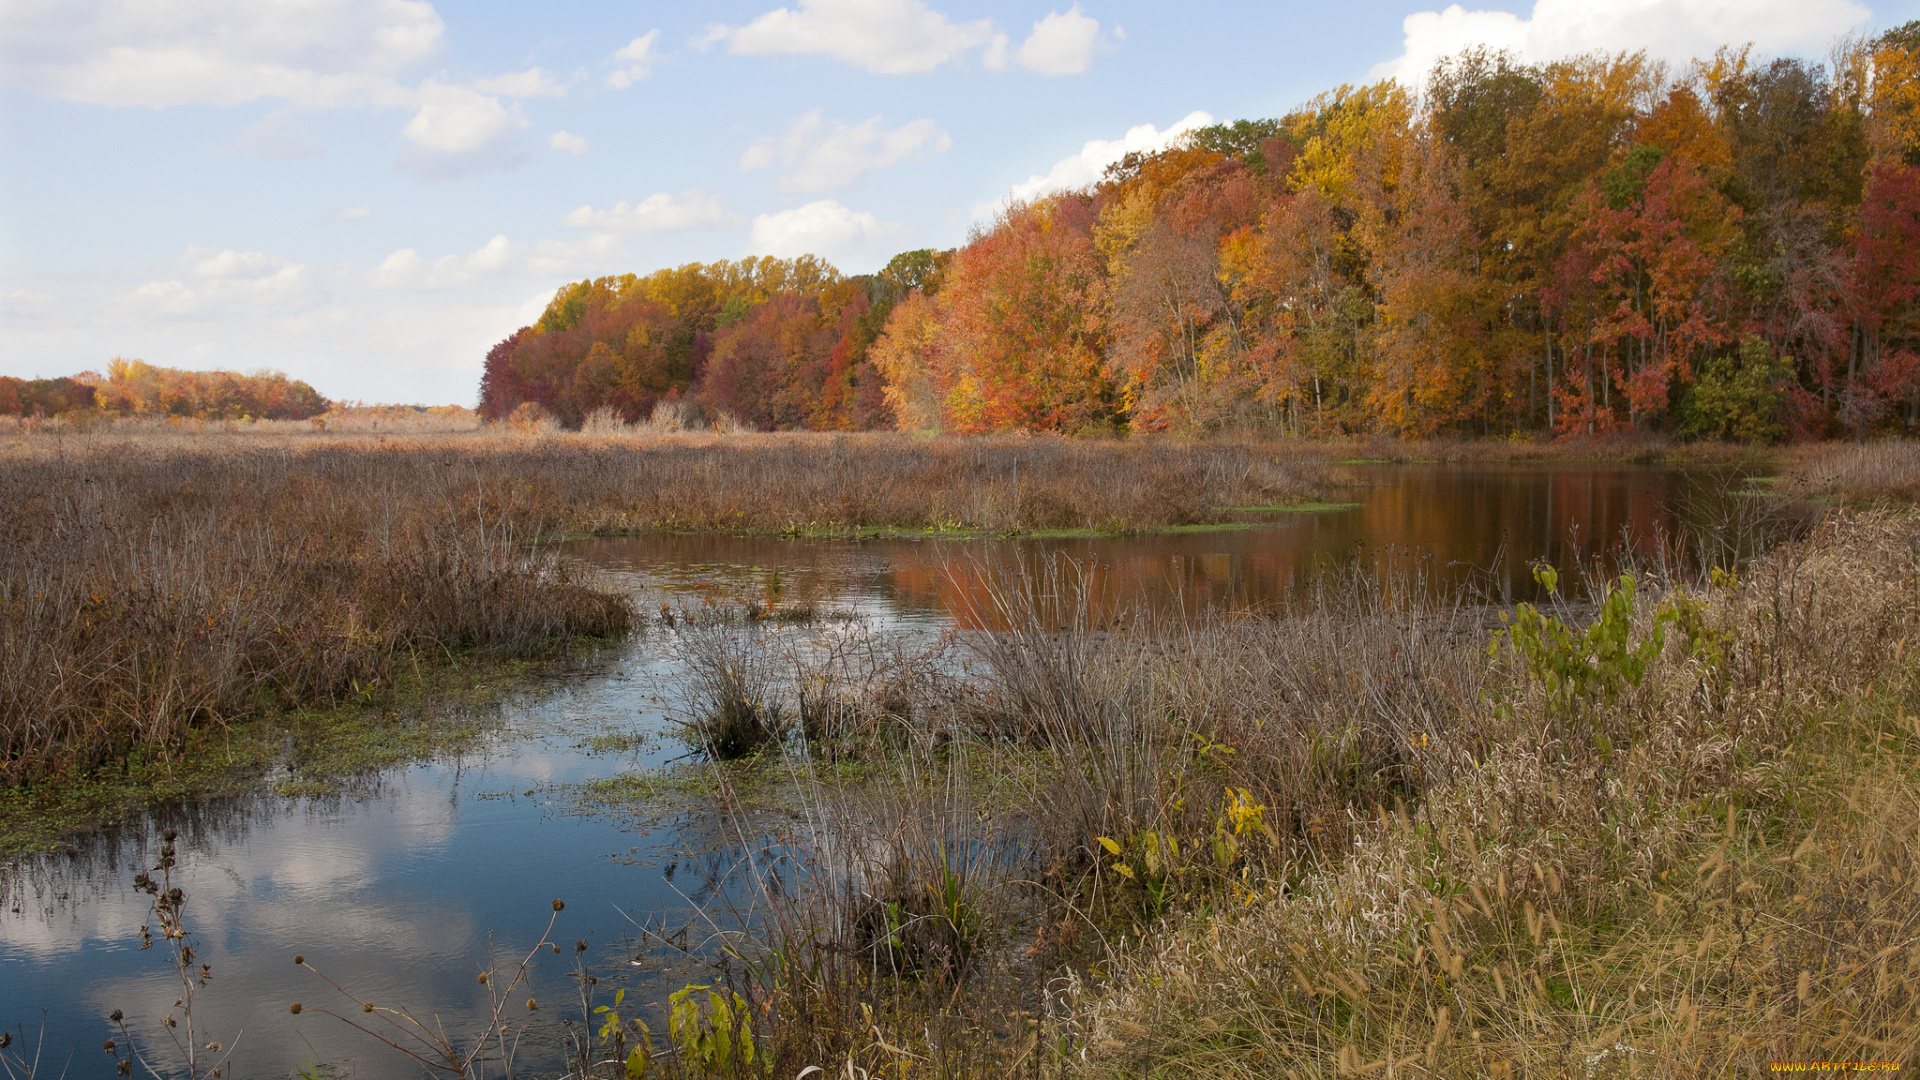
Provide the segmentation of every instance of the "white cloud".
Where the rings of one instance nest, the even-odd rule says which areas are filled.
[[[533,67],[524,72],[510,73],[494,77],[478,80],[473,85],[474,89],[487,94],[495,94],[508,97],[562,97],[568,92],[566,87],[541,68]]]
[[[434,55],[443,45],[444,23],[426,0],[16,0],[0,6],[0,82],[56,98],[113,106],[233,105],[274,97],[302,107],[395,103],[394,76]]]
[[[991,19],[956,24],[918,0],[799,0],[797,9],[777,8],[740,27],[715,25],[696,44],[725,43],[732,54],[755,56],[788,55],[825,55],[883,74],[925,73],[958,60],[971,50],[994,41],[996,33]]]
[[[694,188],[675,195],[656,193],[631,206],[623,201],[608,210],[596,211],[589,205],[583,205],[561,219],[561,225],[612,234],[654,234],[708,229],[713,230],[737,229],[744,224],[743,219],[725,210],[718,195],[706,189]]]
[[[198,369],[251,370],[267,365],[307,381],[329,396],[432,403],[472,403],[487,348],[537,316],[560,282],[631,265],[617,238],[592,238],[580,245],[512,244],[497,238],[447,262],[423,257],[415,271],[422,277],[442,267],[469,278],[437,289],[424,280],[377,289],[369,283],[369,264],[310,265],[260,252],[190,249],[178,258],[142,267],[37,272],[31,280],[0,267],[0,374],[58,374],[98,367],[112,355],[137,356],[157,364]]]
[[[746,172],[769,167],[778,161],[785,167],[778,186],[787,191],[818,192],[848,186],[866,171],[889,166],[911,158],[923,158],[943,153],[951,147],[951,138],[930,119],[918,119],[891,131],[882,130],[879,115],[852,127],[837,121],[829,125],[818,108],[794,118],[784,136],[757,138],[743,155],[739,166]]]
[[[241,252],[230,249],[215,251],[208,249],[190,248],[180,261],[191,267],[191,273],[198,278],[218,280],[255,280],[292,271],[297,272],[304,268],[292,260],[259,252]]]
[[[22,289],[0,291],[0,319],[9,318],[29,318],[38,316],[53,304],[55,298],[48,294]]]
[[[511,138],[529,122],[503,105],[497,97],[486,95],[468,87],[428,82],[421,87],[422,105],[401,132],[411,145],[401,161],[402,167],[433,179],[452,179],[494,169],[509,168],[526,160]]]
[[[515,250],[507,237],[501,233],[467,257],[448,255],[429,262],[413,248],[401,249],[388,256],[365,277],[367,285],[376,289],[432,289],[466,285],[481,275],[497,274],[512,268]]]
[[[982,57],[983,66],[994,72],[1004,71],[1010,62],[1009,39],[1005,33],[996,33],[983,52]]]
[[[789,257],[813,253],[841,265],[870,263],[877,265],[900,248],[911,234],[902,224],[883,221],[870,212],[852,210],[832,199],[816,201],[796,208],[756,217],[751,230],[751,251],[756,254]]]
[[[567,152],[576,155],[585,154],[589,148],[588,140],[582,136],[572,134],[562,130],[554,133],[549,140],[550,148]]]
[[[477,150],[525,126],[527,121],[516,116],[503,106],[497,97],[488,96],[466,87],[430,83],[423,87],[424,102],[402,131],[403,136],[422,149],[441,154],[463,154]]]
[[[1014,57],[1024,67],[1045,75],[1081,74],[1089,69],[1099,37],[1100,25],[1098,21],[1085,15],[1076,3],[1065,13],[1052,12],[1034,24],[1034,29]]]
[[[1405,16],[1403,54],[1372,68],[1371,78],[1395,78],[1414,86],[1424,81],[1436,61],[1474,45],[1511,50],[1526,62],[1542,62],[1591,51],[1647,50],[1652,58],[1677,64],[1708,55],[1729,41],[1750,42],[1763,54],[1825,50],[1833,39],[1870,19],[1870,10],[1849,0],[1537,0],[1528,18],[1500,10],[1467,10],[1458,4]]]
[[[209,314],[229,308],[236,301],[271,312],[311,302],[315,294],[315,284],[308,267],[293,260],[265,253],[190,247],[173,263],[186,279],[174,278],[145,282],[130,292],[130,299],[152,313],[171,315]]]
[[[370,217],[372,212],[370,206],[360,206],[341,209],[336,215],[336,220],[345,221],[363,219]]]
[[[413,114],[401,132],[409,147],[399,166],[434,178],[451,178],[517,164],[525,159],[505,138],[527,122],[501,104],[500,97],[564,96],[567,88],[538,66],[458,86],[432,79],[410,86],[401,76],[442,50],[445,24],[427,0],[10,0],[0,4],[0,84],[47,96],[107,106],[229,106],[273,98],[289,105],[244,132],[228,149],[274,158],[304,157],[319,153],[289,109],[365,107],[409,109]]]
[[[324,149],[308,142],[309,125],[295,117],[291,109],[282,109],[274,112],[246,130],[225,148],[230,151],[250,154],[271,160],[291,160],[317,156],[324,153]]]
[[[1163,131],[1150,124],[1143,124],[1129,129],[1122,138],[1115,140],[1091,140],[1078,153],[1059,160],[1045,175],[1035,175],[1011,188],[1008,194],[1000,199],[975,205],[972,212],[976,219],[989,218],[1012,202],[1030,200],[1049,193],[1083,188],[1098,181],[1108,167],[1133,152],[1149,153],[1165,149],[1188,131],[1213,124],[1214,118],[1205,111],[1194,111]]]
[[[660,58],[653,50],[661,32],[657,28],[635,38],[625,46],[613,54],[613,59],[621,62],[622,66],[610,73],[606,79],[606,86],[617,89],[625,89],[648,76],[651,65]]]

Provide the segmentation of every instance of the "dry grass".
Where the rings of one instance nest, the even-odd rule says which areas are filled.
[[[563,637],[619,631],[627,620],[625,601],[597,594],[533,545],[556,535],[675,528],[793,531],[1025,527],[1140,528],[1217,520],[1224,505],[1306,497],[1315,470],[1283,450],[1224,444],[1084,444],[1055,439],[927,442],[900,436],[575,435],[496,427],[412,437],[288,425],[119,422],[83,429],[27,422],[0,434],[0,707],[0,779],[15,785],[68,768],[89,769],[139,746],[177,747],[192,726],[267,708],[365,692],[422,655],[462,648],[519,656]],[[369,412],[366,425],[390,425],[394,418]]]
[[[182,744],[190,728],[266,709],[370,693],[399,670],[456,650],[525,657],[571,637],[620,633],[629,621],[628,601],[599,592],[530,542],[548,527],[511,478],[414,452],[389,453],[370,446],[223,446],[210,452],[119,439],[77,440],[6,455],[0,473],[0,734],[0,782],[19,785],[65,770],[86,771],[140,746],[165,752]]]
[[[1891,500],[1911,502],[1920,499],[1920,442],[1883,442],[1870,444],[1828,444],[1799,451],[1783,485],[1788,492],[1805,497],[1823,497],[1858,501]]]
[[[513,479],[526,513],[578,532],[609,533],[666,528],[783,530],[1068,528],[1122,530],[1218,521],[1227,506],[1308,501],[1320,495],[1322,450],[1302,444],[1198,443],[1168,441],[1080,442],[1056,438],[922,439],[894,434],[721,434],[711,430],[584,434],[497,425],[418,437],[329,430],[267,430],[268,424],[134,426],[118,422],[78,432],[58,425],[0,433],[0,461],[175,454],[285,453],[322,448],[374,452]]]
[[[1120,960],[1113,983],[1089,993],[1083,1016],[1103,1075],[1205,1076],[1488,1075],[1690,1076],[1764,1071],[1771,1060],[1904,1060],[1920,1049],[1920,832],[1920,724],[1911,717],[1917,674],[1906,650],[1920,616],[1916,520],[1883,516],[1840,520],[1746,575],[1699,595],[1700,635],[1675,635],[1640,685],[1580,707],[1580,725],[1562,724],[1565,701],[1503,661],[1492,674],[1499,692],[1435,730],[1435,775],[1417,803],[1353,816],[1351,844],[1317,847],[1313,860],[1247,894],[1235,909],[1167,924],[1150,946]],[[1648,605],[1640,605],[1636,634],[1651,633]]]

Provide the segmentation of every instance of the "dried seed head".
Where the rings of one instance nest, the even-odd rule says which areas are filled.
[[[304,965],[304,956],[300,954],[296,954],[292,961],[297,965]]]
[[[526,1007],[530,1010],[533,1010],[537,1009],[537,1003],[535,999],[529,998],[526,1003]]]
[[[123,1018],[123,1014],[121,1010],[115,1009],[110,1015],[109,1020],[114,1023],[119,1023]],[[4,1047],[5,1043],[0,1043],[0,1047]]]
[[[368,1001],[363,1003],[363,1013],[371,1013],[375,1008],[372,1002]]]
[[[577,940],[575,948],[576,954],[585,952],[588,947],[588,941],[582,939]]]
[[[556,898],[552,902],[552,909],[557,912],[563,910],[564,904],[561,899]]]
[[[298,1002],[290,1004],[290,1014],[298,1015],[302,1010],[302,1005]]]
[[[487,983],[488,979],[487,973],[483,972],[477,976],[477,982],[481,984]]]

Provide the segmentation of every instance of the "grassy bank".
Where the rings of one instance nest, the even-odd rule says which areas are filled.
[[[1034,564],[1000,577],[978,622],[1008,630],[917,646],[845,633],[797,651],[771,628],[718,624],[697,630],[717,656],[807,656],[784,693],[771,675],[693,706],[689,716],[726,724],[725,699],[760,703],[755,725],[789,748],[757,759],[800,809],[800,823],[767,833],[751,796],[731,801],[772,886],[720,972],[751,1010],[763,1065],[723,1068],[695,1045],[661,1036],[659,1069],[678,1075],[792,1075],[808,1066],[906,1076],[1697,1076],[1765,1071],[1772,1060],[1903,1060],[1920,1050],[1920,663],[1920,517],[1887,511],[1838,517],[1740,573],[1691,583],[1643,576],[1573,622],[1526,609],[1496,635],[1482,607],[1423,603],[1420,582],[1353,574],[1305,591],[1288,613],[1089,625],[1085,576],[1069,563]],[[711,776],[716,790],[741,781],[737,763]]]
[[[1637,605],[1623,652],[1573,643],[1500,651],[1484,694],[1415,735],[1423,777],[1406,799],[1352,807],[1349,842],[1286,854],[1286,877],[1244,903],[1171,917],[1088,991],[1079,1014],[1100,1076],[1514,1075],[1690,1076],[1763,1073],[1772,1061],[1911,1061],[1920,1044],[1920,842],[1920,672],[1909,650],[1920,623],[1920,532],[1911,516],[1841,519],[1733,581]],[[1654,639],[1663,612],[1672,618],[1636,680],[1632,647]]]

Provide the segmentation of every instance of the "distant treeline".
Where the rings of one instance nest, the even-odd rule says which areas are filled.
[[[54,417],[75,414],[168,417],[216,420],[261,419],[301,420],[327,413],[332,404],[307,384],[272,371],[246,375],[220,371],[202,372],[156,367],[137,360],[115,358],[106,377],[92,371],[69,377],[27,380],[0,375],[0,415]]]
[[[1205,127],[1164,152],[1128,156],[1092,187],[1011,206],[954,252],[912,251],[874,277],[843,278],[820,260],[747,260],[583,282],[563,288],[543,316],[489,353],[482,414],[496,419],[530,402],[572,424],[603,405],[638,420],[662,400],[686,400],[760,428],[898,427],[959,432],[1261,429],[1307,436],[1355,433],[1567,436],[1631,429],[1761,441],[1911,431],[1920,415],[1920,22],[1842,45],[1826,65],[1725,50],[1674,75],[1641,55],[1589,56],[1535,66],[1480,50],[1438,64],[1421,97],[1393,81],[1329,92],[1282,118]]]
[[[899,255],[879,274],[848,278],[812,255],[790,260],[754,257],[574,283],[560,290],[539,321],[496,345],[488,354],[480,393],[481,416],[499,420],[530,403],[575,428],[594,410],[608,406],[630,421],[647,418],[660,401],[683,401],[762,429],[866,429],[894,425],[882,378],[868,355],[895,304],[914,291],[932,291],[945,257],[925,250]]]

